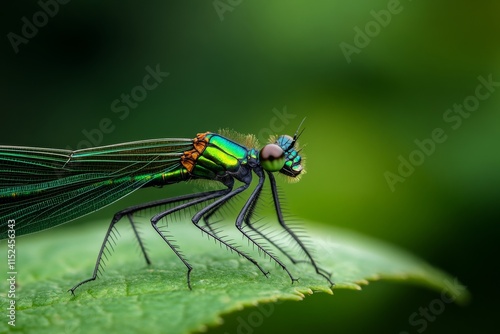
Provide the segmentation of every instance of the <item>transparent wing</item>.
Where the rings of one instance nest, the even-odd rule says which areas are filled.
[[[7,223],[9,219],[16,219],[16,234],[20,235],[34,232],[56,226],[97,210],[112,203],[138,189],[146,186],[164,173],[181,168],[180,158],[184,152],[193,148],[192,139],[158,139],[106,146],[74,151],[28,147],[0,146],[0,239],[7,238]]]

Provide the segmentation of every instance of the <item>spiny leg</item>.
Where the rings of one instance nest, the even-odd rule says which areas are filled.
[[[112,220],[105,235],[105,237],[100,249],[98,255],[92,276],[91,277],[80,282],[67,291],[70,291],[72,295],[75,295],[74,292],[78,287],[88,282],[93,281],[97,278],[97,276],[100,271],[102,260],[103,254],[105,257],[105,250],[107,249],[107,245],[114,227],[116,223],[120,220],[121,216],[117,217],[117,215],[115,215]]]
[[[218,191],[208,191],[206,192],[191,194],[170,198],[154,201],[130,207],[116,213],[113,218],[109,226],[98,254],[93,273],[91,277],[80,282],[68,290],[74,295],[75,290],[82,285],[88,282],[93,281],[97,278],[99,272],[102,264],[103,256],[106,256],[105,251],[107,248],[108,243],[112,235],[116,223],[124,216],[128,217],[133,228],[135,234],[138,239],[139,243],[147,264],[151,263],[147,254],[143,243],[134,225],[135,224],[132,219],[134,213],[143,210],[173,203],[191,200],[202,197],[207,196]]]
[[[330,279],[331,274],[319,267],[308,250],[303,243],[284,221],[279,198],[275,178],[271,172],[267,172],[270,181],[273,199],[275,206],[275,212],[276,210],[278,220],[280,224],[299,246],[306,255],[317,274],[324,277],[333,287],[334,283]]]
[[[201,210],[194,215],[192,219],[193,224],[201,230],[216,239],[230,249],[234,251],[239,255],[243,257],[252,263],[268,278],[269,272],[264,270],[258,263],[258,262],[248,255],[243,252],[239,250],[234,246],[229,244],[216,235],[212,233],[199,224],[199,221],[207,214],[219,208],[229,200],[249,187],[249,183],[245,183],[233,191],[228,193]]]
[[[300,260],[297,260],[293,257],[285,250],[278,244],[268,236],[259,229],[261,227],[256,227],[252,221],[251,219],[251,215],[247,215],[245,218],[245,223],[253,232],[257,234],[262,238],[264,239],[274,247],[277,249],[284,255],[294,264],[301,262]],[[260,199],[260,195],[259,197],[255,199],[254,204],[252,204],[252,211],[255,206],[256,206],[256,202]]]
[[[250,217],[246,217],[245,219],[245,223],[253,232],[257,234],[262,238],[264,239],[284,255],[294,264],[301,262],[302,261],[294,259],[292,256],[273,240],[257,228],[260,228],[255,226],[253,222],[251,222]]]
[[[211,192],[207,195],[203,197],[193,199],[193,200],[179,205],[175,207],[160,213],[156,215],[151,218],[151,222],[152,226],[155,230],[183,263],[187,269],[187,283],[190,290],[191,290],[190,278],[190,274],[193,268],[184,257],[177,247],[172,243],[158,226],[158,222],[163,218],[173,213],[207,201],[222,196],[227,193],[231,190],[230,188]],[[222,243],[226,243],[219,239]]]
[[[221,208],[225,205],[226,205],[230,202],[226,201],[228,202],[221,202],[217,205],[212,207],[209,212],[203,215],[202,220],[207,228],[215,235],[219,232],[220,228],[214,228],[213,224],[215,223],[210,221],[213,215],[215,215],[219,210]],[[216,241],[218,240],[213,239]]]
[[[212,234],[217,235],[219,229],[213,227],[214,222],[211,222],[210,220],[214,214],[218,211],[218,209],[222,207],[225,203],[221,203],[216,207],[212,208],[211,211],[206,214],[202,219],[203,223],[204,221],[204,226],[205,226],[209,229]]]
[[[240,212],[240,216],[242,216],[247,226],[272,245],[289,258],[294,264],[300,262],[291,257],[288,253],[267,236],[264,234],[253,225],[250,218],[257,201],[259,200],[264,181],[264,178],[260,183],[260,188],[255,196],[250,197],[248,201],[248,205]],[[286,267],[276,256],[272,255],[246,233],[242,229],[242,221],[236,225],[240,232],[257,247],[258,247],[259,251],[263,251],[267,255],[285,270],[292,281],[292,283],[299,280],[294,278]],[[209,221],[212,215],[216,213],[226,202],[221,201],[217,203],[213,203],[209,211],[203,215],[202,219],[211,232],[216,233]],[[261,172],[256,175],[264,177],[264,174]]]
[[[275,256],[268,251],[261,245],[243,230],[243,222],[249,220],[252,214],[253,210],[262,190],[265,178],[265,175],[263,174],[261,169],[253,169],[259,178],[258,183],[243,207],[238,216],[235,224],[239,231],[261,251],[268,256],[279,265],[282,269],[286,271],[290,278],[292,283],[299,280],[293,277],[293,276],[284,264]]]
[[[131,225],[134,232],[134,234],[139,244],[141,251],[143,254],[145,258],[146,263],[150,266],[151,262],[147,254],[147,252],[144,244],[141,237],[140,236],[139,231],[138,231],[134,221],[133,220],[133,214],[128,212],[127,217]]]
[[[183,195],[172,198],[163,199],[142,204],[130,207],[121,211],[116,214],[121,214],[120,218],[126,215],[130,222],[132,226],[135,235],[139,243],[142,252],[148,265],[151,264],[145,248],[144,244],[141,239],[137,229],[133,220],[133,216],[136,212],[160,206],[165,205],[186,201],[201,197],[206,196],[214,192],[215,191],[206,191],[208,192],[203,192],[191,194]]]
[[[253,232],[257,234],[262,238],[264,239],[274,247],[277,249],[284,255],[294,264],[301,262],[302,261],[297,260],[293,257],[279,245],[273,240],[265,234],[257,227],[254,224],[251,220],[251,215],[247,215],[245,218],[245,223]],[[250,209],[252,212],[260,198],[260,194],[254,200]]]
[[[195,214],[195,216],[191,219],[195,226],[205,233],[219,242],[227,248],[235,252],[249,261],[259,268],[259,269],[266,277],[269,273],[264,271],[256,261],[248,255],[236,248],[236,246],[232,245],[225,241],[220,237],[201,226],[198,223],[205,213],[210,212],[213,208],[217,208],[220,204],[225,202],[231,197],[244,190],[241,187],[230,193],[231,189],[223,190],[221,191],[220,198]],[[154,227],[160,219],[176,211],[181,210],[193,205],[215,198],[215,196],[211,196],[210,198],[201,198],[181,205],[161,213],[152,218],[152,223]],[[190,274],[193,268],[181,257],[181,259],[188,269],[187,278],[188,287],[191,289],[190,280]],[[168,242],[159,229],[156,226],[155,228],[165,241]]]

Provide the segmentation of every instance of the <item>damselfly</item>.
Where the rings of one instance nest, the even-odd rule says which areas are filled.
[[[200,133],[193,139],[172,138],[140,141],[71,151],[58,149],[10,146],[0,146],[0,239],[7,239],[7,227],[9,219],[15,219],[17,236],[47,229],[75,219],[95,211],[114,202],[140,188],[166,185],[194,179],[213,180],[223,185],[223,189],[203,191],[133,206],[116,213],[111,221],[98,255],[92,276],[70,288],[71,294],[83,284],[96,279],[100,273],[104,253],[112,236],[116,223],[123,218],[128,218],[146,261],[150,264],[143,242],[137,231],[133,214],[145,209],[169,207],[150,218],[152,226],[187,268],[187,285],[191,289],[190,275],[192,267],[158,223],[163,218],[185,209],[200,208],[191,218],[193,224],[203,232],[252,263],[267,277],[270,273],[265,271],[256,260],[220,235],[212,226],[210,218],[232,198],[248,189],[254,173],[259,179],[237,216],[235,226],[243,236],[284,270],[293,282],[297,280],[280,259],[269,250],[270,244],[295,263],[299,262],[252,222],[252,215],[259,200],[267,174],[270,185],[272,199],[279,226],[305,255],[306,261],[333,286],[329,273],[320,268],[303,241],[285,222],[283,215],[274,172],[278,172],[292,178],[297,178],[303,173],[302,158],[296,145],[300,134],[298,129],[294,136],[283,135],[260,149],[255,148],[255,136],[246,136],[246,144],[236,142],[221,134],[209,132]]]

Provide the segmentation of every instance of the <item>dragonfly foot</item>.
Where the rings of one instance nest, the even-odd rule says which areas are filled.
[[[87,279],[83,281],[82,281],[74,286],[70,289],[69,288],[68,292],[71,292],[72,295],[75,296],[75,293],[74,293],[77,288],[84,284],[88,282],[93,281],[97,278],[96,277],[92,277],[92,278]]]
[[[330,278],[331,274],[327,275],[329,276],[326,275],[322,272],[318,272],[318,274],[322,276],[327,280],[330,285],[331,288],[335,286],[335,284]]]
[[[190,279],[190,274],[192,270],[192,268],[190,265],[187,272],[187,284],[190,291],[192,291],[192,289]]]

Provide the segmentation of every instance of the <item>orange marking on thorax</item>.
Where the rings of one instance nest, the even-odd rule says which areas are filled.
[[[209,132],[204,133],[199,133],[195,139],[194,137],[193,144],[193,149],[184,152],[183,156],[181,158],[181,164],[185,167],[188,172],[192,172],[195,166],[196,162],[199,157],[204,151],[207,146],[208,142],[205,137]]]

